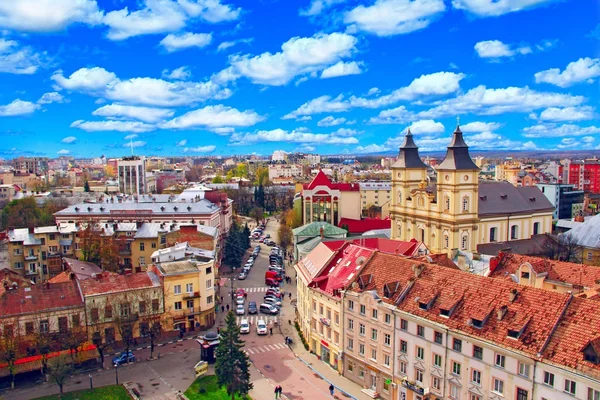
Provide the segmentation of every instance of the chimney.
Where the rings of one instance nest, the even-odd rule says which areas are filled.
[[[504,316],[508,310],[508,308],[506,305],[502,305],[497,311],[497,318],[498,320],[502,320]]]
[[[414,273],[415,278],[419,278],[424,269],[424,264],[416,264],[412,266],[412,269]]]
[[[509,300],[512,304],[516,299],[518,294],[518,290],[516,288],[512,288],[509,294]]]

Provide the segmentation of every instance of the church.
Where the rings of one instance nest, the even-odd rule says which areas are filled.
[[[525,239],[537,234],[551,233],[553,206],[537,187],[516,187],[507,182],[479,181],[479,169],[471,158],[461,130],[458,124],[443,160],[435,169],[435,178],[430,178],[427,173],[428,166],[422,161],[410,130],[406,134],[404,144],[400,147],[398,160],[392,165],[392,204],[390,210],[392,221],[391,238],[406,241],[414,238],[422,242],[433,252],[450,254],[453,249],[468,252],[477,252],[477,245],[486,243]]]

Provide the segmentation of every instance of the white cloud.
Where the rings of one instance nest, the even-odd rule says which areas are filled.
[[[345,62],[341,61],[323,70],[321,74],[321,79],[331,78],[336,77],[361,74],[363,72],[360,67],[358,63],[354,61],[350,62]]]
[[[378,0],[371,6],[366,6],[361,5],[348,12],[344,16],[344,23],[351,25],[351,29],[356,29],[380,36],[388,36],[400,34],[405,34],[425,28],[442,14],[445,10],[445,6],[443,0]]]
[[[563,107],[565,108],[551,107],[542,111],[537,119],[544,121],[557,122],[590,120],[595,118],[595,109],[590,106],[582,106],[578,107]]]
[[[531,48],[527,46],[513,48],[513,46],[506,44],[498,40],[489,40],[476,43],[474,47],[479,57],[484,58],[497,59],[505,57],[512,57],[518,54],[527,54],[531,53]]]
[[[185,32],[181,34],[170,34],[161,40],[160,44],[169,52],[173,52],[181,50],[186,48],[193,47],[202,48],[208,46],[212,41],[212,34]]]
[[[355,148],[355,152],[358,153],[374,153],[383,152],[391,150],[391,148],[384,145],[372,144],[368,144],[370,145],[362,146],[358,146]]]
[[[247,127],[262,121],[266,118],[250,110],[240,111],[234,108],[228,107],[221,105],[214,106],[207,106],[201,109],[194,110],[161,124],[161,128],[172,129],[203,128],[240,127]]]
[[[123,144],[122,147],[127,148],[136,148],[145,147],[147,143],[144,141],[133,141],[135,142],[131,142]]]
[[[188,140],[184,139],[176,143],[176,146],[179,147],[183,147],[187,145],[187,141]]]
[[[345,99],[342,93],[335,98],[328,96],[322,96],[305,103],[296,110],[283,117],[283,119],[292,119],[302,115],[308,115],[322,113],[347,111],[352,108],[377,108],[385,106],[401,101],[410,101],[422,96],[442,95],[452,93],[456,91],[460,88],[460,81],[466,76],[462,73],[442,72],[439,72],[426,75],[422,75],[418,78],[414,79],[408,86],[397,89],[389,94],[376,97],[364,98],[353,96]]]
[[[528,142],[523,143],[522,148],[525,150],[534,150],[538,148],[536,144],[532,141],[528,141]]]
[[[593,59],[586,57],[570,63],[567,66],[564,71],[561,72],[559,68],[553,68],[539,72],[534,75],[536,83],[549,83],[563,88],[568,87],[581,82],[592,83],[594,79],[600,76],[600,58]]]
[[[496,115],[509,112],[529,112],[541,108],[579,105],[585,101],[584,97],[565,94],[546,92],[537,92],[527,87],[513,87],[494,89],[488,89],[484,85],[480,85],[459,96],[448,100],[437,102],[435,108],[418,113],[419,118],[436,118],[459,115],[470,113],[481,115]]]
[[[69,136],[62,139],[61,142],[67,144],[72,144],[76,142],[77,140],[78,139],[74,136]]]
[[[230,62],[233,68],[229,76],[245,76],[255,83],[276,86],[285,85],[297,76],[322,70],[336,63],[342,59],[351,56],[355,49],[357,38],[344,33],[332,33],[330,34],[318,34],[312,37],[305,38],[295,37],[284,43],[281,47],[282,51],[274,54],[268,52],[255,56],[247,55],[230,57]]]
[[[461,131],[466,133],[473,132],[492,132],[497,130],[503,126],[501,123],[491,122],[481,122],[477,121],[475,122],[471,122],[460,126]]]
[[[338,128],[337,130],[331,133],[332,135],[342,137],[349,137],[354,136],[359,134],[359,132],[353,129],[343,128]]]
[[[580,139],[585,143],[591,143],[595,141],[595,138],[591,136],[586,136]]]
[[[337,4],[345,2],[347,0],[312,0],[308,8],[304,10],[299,10],[299,15],[304,16],[315,16],[321,14],[325,10]]]
[[[220,127],[218,128],[211,128],[211,131],[220,135],[226,135],[234,132],[235,130],[234,128],[230,127]]]
[[[317,122],[317,125],[322,127],[326,127],[340,125],[346,122],[346,118],[337,118],[337,119],[332,116],[328,116]]]
[[[380,93],[380,89],[376,87],[374,87],[370,89],[369,90],[366,95],[366,96],[370,96],[375,94]]]
[[[391,109],[383,110],[375,117],[371,117],[369,121],[370,124],[403,124],[415,118],[413,112],[407,110],[405,106],[401,106]]]
[[[138,135],[136,134],[129,134],[124,137],[124,140],[132,140],[138,137]]]
[[[474,141],[483,141],[498,140],[502,140],[501,136],[492,132],[486,131],[487,132],[476,133],[478,134],[470,135],[464,139],[467,143],[471,143]]]
[[[66,149],[62,149],[56,152],[58,153],[56,154],[61,155],[66,155],[70,154],[70,151]]]
[[[461,9],[480,17],[486,17],[499,16],[505,14],[519,11],[549,3],[554,0],[472,0],[452,0],[452,6],[457,9]]]
[[[47,92],[49,93],[44,93],[37,102],[39,104],[62,103],[65,100],[63,96],[57,92]]]
[[[217,46],[217,51],[223,51],[240,43],[244,43],[249,44],[255,39],[251,38],[243,38],[245,39],[240,39],[233,41],[227,41],[220,43],[218,47]]]
[[[409,128],[413,134],[436,134],[443,133],[445,129],[443,124],[439,122],[432,120],[420,120],[411,124]]]
[[[174,115],[174,111],[167,109],[123,105],[119,104],[110,104],[99,108],[92,113],[92,115],[106,117],[110,119],[134,119],[150,123],[155,123],[170,118]]]
[[[121,80],[113,73],[98,67],[92,68],[82,68],[72,74],[69,78],[64,77],[62,71],[56,71],[51,78],[62,88],[84,92],[95,96],[120,102],[160,106],[177,106],[186,105],[210,99],[223,99],[231,96],[231,90],[224,88],[219,84],[213,81],[199,82],[183,81],[169,82],[161,79],[149,78],[133,78],[126,80]]]
[[[43,65],[43,55],[36,53],[31,47],[20,47],[17,41],[0,38],[0,72],[15,74],[19,74],[28,75],[36,73],[39,68]]]
[[[39,105],[28,101],[23,101],[19,99],[15,99],[12,103],[5,105],[0,105],[0,117],[15,116],[31,114],[35,111],[41,107]]]
[[[206,145],[208,146],[189,147],[185,147],[183,150],[184,153],[190,152],[199,153],[209,153],[213,152],[216,148],[216,146],[212,145]]]
[[[343,144],[358,144],[358,139],[351,137],[342,137],[329,134],[323,134],[313,133],[302,130],[287,131],[282,129],[277,128],[272,130],[267,131],[263,130],[256,133],[237,134],[233,134],[230,140],[233,145],[245,145],[258,143],[271,142],[304,143],[332,144],[336,145]]]
[[[237,20],[240,16],[241,12],[241,8],[235,8],[230,5],[225,4],[221,4],[221,0],[178,0],[179,5],[183,8],[188,15],[192,17],[197,17],[209,23],[218,23]]]
[[[34,32],[46,32],[59,31],[65,29],[69,24],[80,23],[94,25],[100,23],[102,16],[102,12],[98,10],[96,0],[24,0],[12,1],[8,1],[0,1],[0,27],[21,31]]]
[[[169,69],[164,69],[162,72],[162,77],[169,80],[188,80],[191,76],[191,72],[188,66],[183,66],[178,68],[171,71],[167,70]]]
[[[600,127],[593,126],[583,127],[572,124],[564,124],[560,125],[552,124],[540,124],[534,126],[523,128],[523,136],[529,138],[546,138],[567,137],[591,135],[600,133]]]
[[[116,121],[112,120],[106,121],[87,121],[79,120],[72,123],[70,127],[84,130],[88,132],[110,131],[125,132],[147,132],[156,129],[155,126],[140,122],[128,121]]]

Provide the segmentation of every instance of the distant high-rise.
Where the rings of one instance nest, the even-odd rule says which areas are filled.
[[[117,167],[118,171],[117,175],[119,186],[119,192],[127,194],[134,194],[139,195],[147,193],[146,170],[146,161],[145,157],[135,156],[128,157],[124,157],[117,160]]]

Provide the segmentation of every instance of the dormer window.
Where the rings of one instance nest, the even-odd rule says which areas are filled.
[[[508,337],[515,339],[518,339],[521,333],[520,331],[510,330],[509,328],[508,333]]]
[[[452,310],[444,309],[440,309],[440,316],[446,317],[450,317],[451,315]]]
[[[472,319],[472,324],[475,328],[479,329],[483,328],[484,324],[484,321],[479,320],[475,319]]]
[[[583,349],[584,360],[592,363],[596,365],[600,365],[600,337],[589,342]]]

